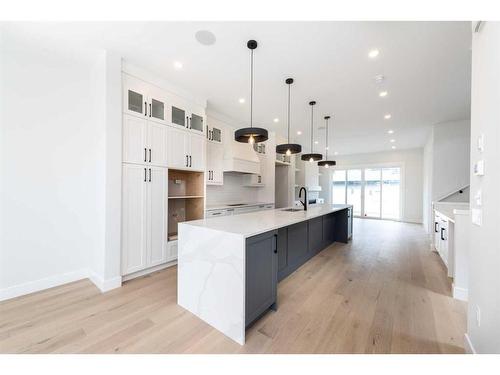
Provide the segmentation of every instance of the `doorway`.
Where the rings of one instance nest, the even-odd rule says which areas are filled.
[[[356,168],[339,170],[334,170],[332,181],[332,202],[335,204],[353,204],[353,216],[360,217],[396,220],[401,220],[401,167],[397,166],[385,167]]]

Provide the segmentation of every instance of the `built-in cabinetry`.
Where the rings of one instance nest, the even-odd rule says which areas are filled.
[[[308,161],[303,161],[298,157],[296,157],[296,179],[295,183],[297,187],[305,187],[311,191],[321,191],[321,187],[319,183],[319,168],[316,162],[312,163]]]
[[[207,124],[206,137],[209,142],[211,142],[221,144],[223,141],[223,131],[220,127]]]
[[[224,149],[222,144],[211,142],[207,142],[207,158],[206,185],[223,185],[223,161]]]
[[[347,208],[342,210],[288,226],[250,237],[246,239],[245,264],[245,323],[247,327],[269,309],[277,309],[277,283],[293,272],[308,260],[336,241],[347,242],[348,236],[347,232],[348,212]]]
[[[123,197],[122,220],[122,274],[127,275],[165,262],[169,260],[166,247],[167,207],[167,169],[159,167],[130,164],[123,164]]]
[[[181,221],[202,218],[204,214],[204,175],[206,159],[205,150],[205,113],[204,108],[170,93],[154,85],[124,73],[123,78],[123,139],[122,216],[122,276],[133,277],[158,268],[177,259],[176,233],[177,223]]]
[[[450,242],[449,237],[450,225],[447,217],[441,214],[437,211],[434,211],[434,247],[449,270],[451,271],[449,264],[450,251],[449,250]],[[452,276],[450,271],[449,273],[449,276]]]

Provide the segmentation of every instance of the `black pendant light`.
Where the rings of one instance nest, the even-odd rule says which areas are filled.
[[[314,123],[313,125],[314,120],[313,115],[313,108],[316,103],[315,101],[308,102],[311,107],[311,153],[303,154],[302,153],[301,159],[305,161],[309,161],[311,162],[318,161],[322,159],[322,154],[314,153],[313,150],[313,131]]]
[[[254,51],[257,47],[257,42],[254,40],[250,40],[247,42],[247,46],[251,51],[251,75],[250,98],[250,127],[244,128],[239,129],[235,131],[235,140],[239,142],[246,143],[257,143],[266,141],[268,138],[268,132],[266,129],[255,127],[253,127],[253,55]]]
[[[276,146],[276,153],[280,154],[284,154],[288,156],[292,154],[296,154],[301,152],[302,148],[300,144],[294,144],[290,143],[290,92],[291,84],[295,81],[291,78],[286,78],[285,82],[288,86],[288,110],[287,114],[288,132],[288,140],[286,144],[281,144]]]
[[[318,162],[318,166],[322,166],[326,168],[331,167],[329,166],[334,166],[336,165],[336,161],[329,161],[328,158],[328,151],[329,147],[328,144],[329,136],[328,132],[329,128],[328,121],[330,118],[330,116],[325,116],[324,118],[326,122],[326,160],[323,160]]]

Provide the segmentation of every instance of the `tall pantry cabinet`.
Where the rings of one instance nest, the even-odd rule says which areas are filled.
[[[168,246],[168,184],[169,168],[205,171],[204,109],[188,103],[156,86],[124,73],[123,78],[123,128],[122,207],[122,275],[129,278],[152,271],[177,259],[176,246]]]

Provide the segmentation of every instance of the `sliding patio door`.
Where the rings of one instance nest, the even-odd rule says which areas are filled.
[[[372,168],[335,170],[333,174],[332,202],[335,204],[352,204],[353,208],[354,216],[372,218],[399,220],[401,216],[401,171],[400,167],[370,167]]]

